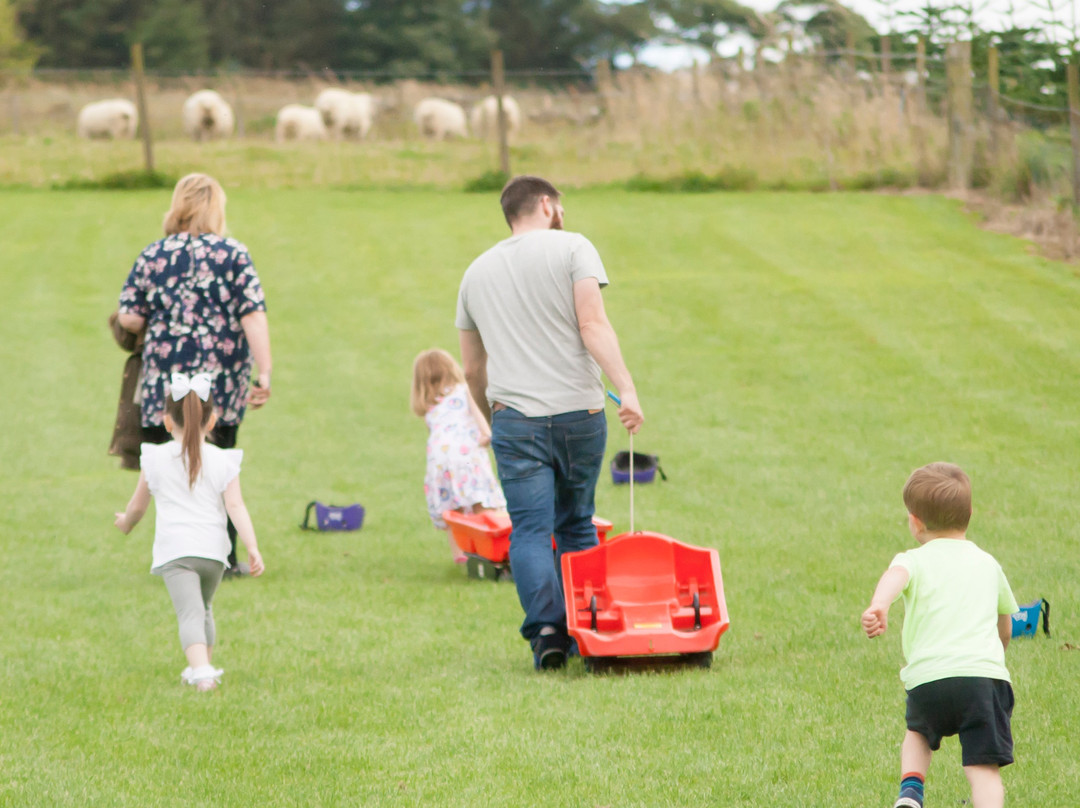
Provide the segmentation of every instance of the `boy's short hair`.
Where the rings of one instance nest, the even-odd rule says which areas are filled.
[[[502,191],[500,201],[507,223],[512,226],[517,219],[531,214],[535,211],[541,197],[546,196],[557,202],[562,194],[549,182],[539,177],[527,175],[519,175],[507,182]]]
[[[935,462],[912,471],[903,489],[903,499],[909,513],[917,517],[930,531],[951,530],[966,530],[970,520],[972,510],[971,483],[965,472],[953,463]]]

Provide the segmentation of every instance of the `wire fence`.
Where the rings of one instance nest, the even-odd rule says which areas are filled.
[[[626,142],[658,155],[654,161],[640,156],[633,167],[643,173],[673,162],[685,172],[698,156],[702,171],[719,171],[741,159],[764,176],[800,165],[810,184],[821,182],[824,187],[847,187],[851,177],[872,174],[887,180],[907,171],[903,181],[937,187],[957,173],[968,184],[1005,184],[1013,196],[1035,193],[1035,186],[1017,189],[1025,176],[1052,194],[1077,187],[1075,163],[1063,148],[1071,120],[1069,107],[994,90],[1000,77],[991,77],[985,65],[967,65],[965,81],[949,77],[949,53],[894,53],[845,48],[801,52],[782,46],[739,54],[668,74],[639,66],[612,71],[603,63],[592,69],[504,71],[508,90],[520,103],[525,122],[519,139],[561,137],[586,141],[593,147],[608,141]],[[288,104],[312,105],[319,91],[330,86],[368,92],[376,99],[377,115],[371,138],[392,140],[417,136],[412,112],[423,97],[441,97],[468,110],[493,91],[492,75],[482,71],[234,70],[198,72],[147,71],[147,125],[158,140],[185,138],[179,111],[185,99],[197,89],[215,88],[234,108],[238,138],[273,140],[279,111]],[[77,114],[86,103],[106,97],[133,97],[131,71],[108,68],[89,70],[39,69],[27,74],[0,73],[0,137],[73,136]],[[763,142],[792,158],[764,165]],[[1050,131],[1049,147],[1029,147],[1029,134]],[[960,127],[954,126],[956,104],[970,108],[970,118]],[[954,171],[956,159],[972,164]]]

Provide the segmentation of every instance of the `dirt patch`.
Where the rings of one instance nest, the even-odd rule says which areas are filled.
[[[968,208],[979,216],[983,227],[994,232],[1009,234],[1032,242],[1039,254],[1051,259],[1074,263],[1080,259],[1080,225],[1070,208],[1063,209],[1051,200],[1034,201],[1026,205],[1008,205],[990,197],[971,193],[959,197]]]

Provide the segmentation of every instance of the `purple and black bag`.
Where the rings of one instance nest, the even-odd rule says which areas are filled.
[[[300,527],[306,530],[333,531],[351,531],[360,529],[363,522],[365,511],[362,505],[356,504],[345,506],[325,505],[317,501],[312,501],[307,506],[303,522]],[[310,525],[311,517],[313,508],[315,513],[315,525]]]

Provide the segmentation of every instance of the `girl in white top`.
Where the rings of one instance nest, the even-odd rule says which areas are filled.
[[[446,530],[447,525],[441,514],[448,510],[469,512],[506,509],[506,500],[492,469],[487,450],[491,437],[490,427],[470,394],[460,367],[446,351],[433,349],[420,353],[414,362],[411,404],[415,414],[424,418],[429,430],[427,445],[427,464],[424,488],[429,514],[436,528]],[[448,534],[455,562],[464,563],[465,556]]]
[[[174,372],[166,401],[165,426],[175,440],[161,445],[143,443],[141,449],[141,471],[136,489],[124,512],[116,514],[115,526],[127,535],[141,519],[153,495],[157,506],[151,573],[162,575],[177,613],[181,643],[189,665],[181,674],[182,680],[203,691],[215,688],[223,671],[210,665],[215,633],[211,602],[226,566],[231,547],[226,528],[227,518],[231,518],[246,548],[253,577],[265,571],[251,520],[242,497],[239,480],[242,450],[224,450],[204,442],[217,420],[210,400],[211,376],[201,372],[190,377]]]

